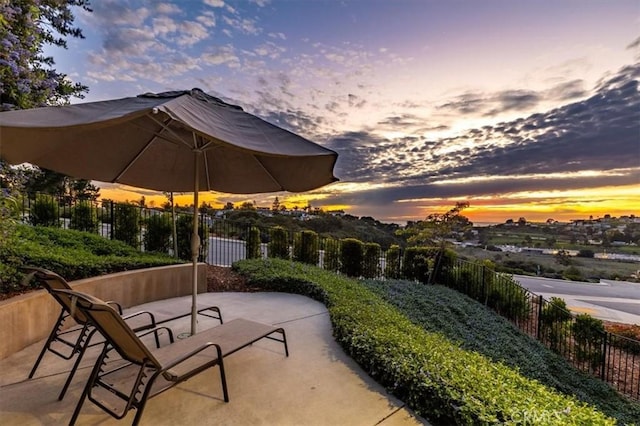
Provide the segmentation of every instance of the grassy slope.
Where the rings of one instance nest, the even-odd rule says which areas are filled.
[[[288,261],[272,259],[267,261],[253,260],[236,262],[234,269],[247,277],[250,283],[265,289],[303,294],[325,303],[329,309],[336,339],[350,356],[357,362],[375,379],[420,414],[436,424],[484,424],[533,422],[537,424],[612,424],[601,412],[581,403],[573,396],[564,395],[520,374],[514,369],[474,351],[466,350],[440,332],[433,332],[413,323],[399,310],[369,290],[360,282],[310,266]]]
[[[412,321],[426,330],[444,334],[447,338],[460,344],[464,349],[480,353],[494,360],[519,369],[520,373],[568,395],[574,395],[579,399],[597,407],[603,412],[625,423],[637,421],[640,417],[640,404],[630,402],[604,383],[575,369],[561,357],[547,349],[538,342],[525,335],[509,322],[468,297],[442,286],[430,286],[404,281],[392,281],[364,281],[365,285],[397,308]]]
[[[23,274],[17,269],[24,265],[38,266],[50,269],[71,280],[128,270],[179,263],[176,259],[163,255],[142,252],[120,241],[110,240],[91,233],[55,228],[17,225],[15,237],[8,246],[0,249],[0,292],[9,292],[22,289],[20,284]]]

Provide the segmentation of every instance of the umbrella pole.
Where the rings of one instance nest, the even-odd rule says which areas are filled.
[[[191,335],[196,335],[197,304],[198,278],[197,272],[198,255],[200,244],[198,232],[198,205],[199,179],[199,168],[198,153],[194,152],[194,200],[193,231],[191,240],[192,260],[193,267],[192,270],[192,302],[191,325]]]

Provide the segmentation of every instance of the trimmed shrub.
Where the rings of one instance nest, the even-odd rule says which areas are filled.
[[[30,206],[29,221],[33,226],[60,227],[59,215],[60,211],[59,205],[56,198],[52,196],[44,194],[37,194],[34,201]]]
[[[545,303],[542,309],[540,318],[541,336],[541,341],[556,353],[563,354],[567,349],[567,337],[569,330],[569,321],[573,318],[565,303],[563,299],[556,297],[552,297],[549,301]]]
[[[97,217],[97,213],[93,203],[86,201],[81,201],[71,208],[71,214],[69,226],[70,229],[94,233],[98,233],[100,224]]]
[[[337,272],[340,270],[340,241],[335,239],[329,238],[324,239],[324,247],[323,268],[328,271]]]
[[[178,251],[178,258],[185,260],[192,260],[191,240],[193,232],[193,215],[183,214],[177,217],[176,224],[177,243]],[[200,223],[198,227],[198,234],[200,238],[200,249],[198,255],[198,261],[202,262],[205,261],[208,251],[208,234],[209,236],[208,227],[206,224]]]
[[[246,244],[246,259],[256,259],[261,258],[261,243],[260,230],[258,227],[252,226],[249,230],[247,235]]]
[[[394,244],[390,246],[386,253],[386,260],[384,274],[386,278],[391,279],[395,279],[400,278],[400,269],[401,265],[400,258],[401,254],[400,247]]]
[[[380,245],[376,243],[365,243],[364,246],[363,273],[363,278],[375,278],[379,276],[381,271],[380,265],[380,261],[381,249]]]
[[[512,275],[498,274],[491,270],[493,278],[487,288],[488,293],[487,298],[487,305],[499,314],[504,317],[517,322],[526,320],[529,316],[531,307],[529,296],[526,289],[522,288]]]
[[[289,251],[289,245],[288,232],[285,228],[280,226],[270,228],[270,240],[268,244],[268,257],[274,258],[289,259],[290,256]]]
[[[588,314],[584,313],[576,316],[572,326],[573,336],[576,342],[575,355],[578,362],[587,363],[591,372],[597,372],[603,361],[603,343],[605,335],[605,330],[603,321],[592,317]]]
[[[446,276],[455,265],[458,257],[457,253],[453,250],[445,247],[444,251],[439,250],[436,256],[434,272],[434,281],[439,283],[441,276]]]
[[[435,247],[410,247],[405,249],[402,264],[402,275],[404,279],[419,281],[423,283],[429,283],[429,276],[434,266],[436,257],[439,251],[439,249]]]
[[[309,230],[305,230],[294,236],[293,247],[293,260],[313,265],[317,265],[319,261],[318,235],[316,232]]]
[[[364,245],[362,241],[352,238],[341,239],[340,248],[340,272],[351,277],[359,277],[363,275]]]
[[[113,238],[123,242],[135,248],[139,248],[140,246],[139,238],[140,232],[140,208],[136,205],[125,203],[118,203],[115,207],[112,228]]]
[[[145,250],[149,252],[168,253],[172,246],[172,220],[170,215],[166,214],[154,214],[149,217],[146,222],[146,230],[143,239]]]

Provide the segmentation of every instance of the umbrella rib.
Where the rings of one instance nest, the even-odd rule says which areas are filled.
[[[254,155],[253,157],[260,166],[271,179],[277,186],[279,186],[281,191],[284,191],[285,189],[279,182],[266,167],[262,162],[261,160]]]
[[[188,147],[189,148],[193,148],[189,143],[176,134],[172,129],[167,126],[174,120],[170,118],[166,123],[166,124],[152,116],[148,115],[149,118],[157,124],[161,126],[160,131],[154,133],[157,137],[162,138],[168,141],[173,142],[178,142]],[[172,135],[177,139],[173,140],[167,138],[161,134],[162,131],[166,131]]]
[[[152,144],[156,138],[161,136],[154,131],[152,137],[146,142],[142,148],[136,155],[120,172],[114,179],[113,181],[116,182],[127,172]],[[163,128],[162,130],[166,129],[172,120],[170,117],[166,124],[164,123],[158,122]]]

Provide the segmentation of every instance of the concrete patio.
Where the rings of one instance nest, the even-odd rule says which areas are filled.
[[[303,296],[280,293],[205,293],[198,296],[198,303],[219,306],[225,321],[240,317],[283,327],[287,334],[290,356],[286,358],[281,344],[265,339],[224,359],[231,402],[223,402],[218,369],[208,370],[149,401],[142,417],[142,425],[299,425],[400,426],[428,424],[424,419],[415,416],[398,400],[388,394],[347,356],[333,338],[328,312],[323,305]],[[78,400],[98,350],[93,347],[87,354],[63,401],[58,401],[57,396],[73,363],[47,353],[33,380],[26,378],[44,342],[40,341],[0,361],[0,425],[50,425],[67,424]],[[130,425],[135,413],[131,412],[119,422],[86,400],[77,423],[83,425]],[[191,298],[187,296],[148,303],[126,310],[132,312],[141,310],[183,312],[189,309]],[[186,317],[166,324],[177,334],[190,330],[190,318]],[[201,330],[219,325],[217,321],[200,316],[197,329]]]

